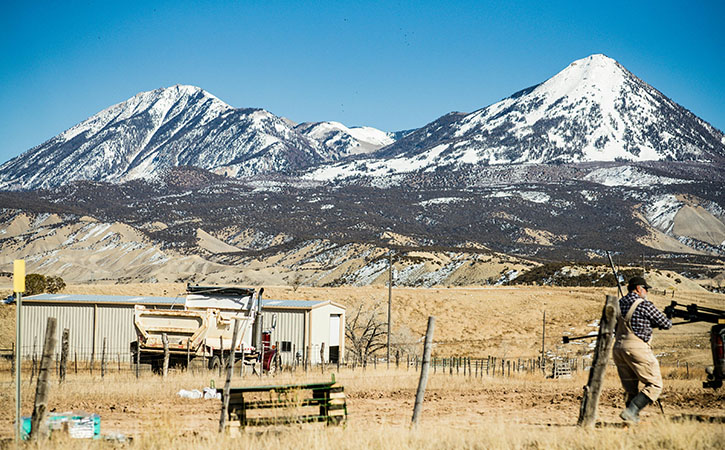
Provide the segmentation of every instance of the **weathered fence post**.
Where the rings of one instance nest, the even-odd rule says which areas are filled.
[[[415,401],[414,410],[412,418],[412,425],[416,425],[421,410],[428,378],[428,369],[430,362],[431,349],[432,345],[434,329],[435,317],[431,316],[428,319],[427,329],[424,346],[423,358],[421,366],[421,373]]]
[[[325,374],[324,373],[324,369],[325,361],[324,356],[325,342],[321,343],[320,352],[320,359],[321,373]]]
[[[40,434],[46,436],[48,431],[45,421],[45,416],[47,408],[47,398],[49,390],[49,369],[56,344],[56,338],[55,334],[56,326],[56,318],[52,317],[48,317],[47,322],[42,357],[40,364],[33,411],[31,421],[30,439],[33,439]]]
[[[101,368],[101,377],[103,378],[105,374],[106,360],[106,339],[104,336],[102,349]]]
[[[221,378],[222,374],[222,368],[224,365],[224,356],[223,341],[223,337],[220,335],[219,339],[220,343],[219,365],[218,370],[218,374]]]
[[[275,341],[275,350],[276,348],[275,357],[275,368],[276,373],[280,373],[282,369],[281,368],[281,353],[280,348],[279,341]],[[338,357],[338,370],[339,368],[339,355]]]
[[[227,370],[226,381],[224,386],[222,407],[220,417],[219,433],[223,432],[225,429],[228,412],[229,400],[229,393],[231,380],[233,373],[235,351],[237,338],[239,331],[239,319],[234,319],[234,326],[232,339],[228,361],[229,361]]]
[[[77,351],[74,351],[74,373],[77,374],[78,372],[78,364],[77,355]]]
[[[168,374],[169,360],[170,354],[168,344],[168,338],[166,333],[162,333],[163,355],[162,375],[165,379]]]
[[[309,344],[306,349],[306,353],[304,361],[304,368],[306,374],[308,370],[308,365],[310,364],[311,352],[311,347]]]
[[[137,337],[136,345],[135,364],[135,373],[137,380],[139,377],[139,373],[140,353],[140,340],[138,336]]]
[[[69,329],[65,328],[62,335],[61,352],[61,356],[59,376],[59,384],[65,382],[68,355],[69,347]]]
[[[33,347],[32,361],[31,372],[30,380],[31,384],[35,375],[36,371],[36,360],[37,360],[36,356],[37,336],[34,336]]]
[[[186,347],[186,369],[188,372],[190,365],[190,339],[187,338]]]
[[[600,322],[600,326],[587,385],[584,388],[578,421],[578,425],[583,427],[593,425],[596,419],[598,404],[604,376],[614,340],[614,331],[619,312],[618,301],[616,297],[607,295],[605,304]]]

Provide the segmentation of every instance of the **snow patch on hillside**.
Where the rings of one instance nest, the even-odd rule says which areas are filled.
[[[607,186],[647,187],[654,185],[685,184],[690,183],[693,181],[659,176],[648,173],[637,167],[631,166],[619,166],[621,167],[604,168],[595,170],[586,175],[583,179],[589,181]]]
[[[644,213],[646,218],[651,225],[666,233],[671,233],[674,223],[674,219],[676,215],[683,206],[683,203],[677,199],[674,195],[663,195],[652,203],[644,207]]]
[[[418,205],[423,206],[427,206],[435,204],[447,204],[465,201],[465,199],[458,197],[441,197],[418,202]]]

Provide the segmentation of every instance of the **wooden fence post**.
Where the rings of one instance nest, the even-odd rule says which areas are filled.
[[[279,343],[279,341],[276,341],[275,346],[276,351],[275,354],[275,361],[274,359],[275,365],[276,373],[281,373],[282,369],[281,353],[281,349]],[[338,372],[339,370],[339,354],[338,356],[337,362],[338,368]]]
[[[428,377],[428,369],[430,362],[430,357],[434,331],[435,317],[431,316],[428,319],[427,329],[424,346],[423,358],[421,366],[421,373],[417,391],[412,419],[412,426],[416,425],[419,416],[421,411]]]
[[[224,365],[224,356],[223,341],[223,337],[220,335],[219,339],[220,343],[219,366],[218,370],[218,374],[221,378],[222,374],[222,368]]]
[[[61,352],[61,358],[59,376],[59,384],[65,382],[67,363],[69,347],[69,329],[65,328],[62,335]]]
[[[101,366],[101,377],[103,378],[105,373],[106,359],[106,338],[104,337],[102,349]]]
[[[239,331],[239,325],[240,327],[239,319],[234,319],[234,326],[228,361],[229,361],[227,371],[226,379],[223,392],[223,399],[220,417],[219,431],[220,433],[225,430],[228,412],[229,400],[229,393],[231,380],[233,373],[235,351],[237,338]]]
[[[48,432],[48,428],[45,422],[45,416],[47,408],[47,398],[49,390],[49,369],[56,344],[56,338],[55,334],[56,326],[56,318],[52,317],[48,317],[47,322],[42,357],[40,364],[33,411],[31,421],[31,428],[29,437],[31,440],[40,435],[46,436]]]
[[[31,384],[35,375],[36,369],[36,352],[37,340],[37,336],[34,336],[33,347],[32,360],[31,373],[30,380]]]
[[[168,338],[166,333],[162,333],[163,355],[163,359],[162,374],[163,378],[166,378],[168,374],[169,360],[170,354],[168,344]]]
[[[304,363],[305,367],[305,374],[308,370],[308,367],[311,363],[310,358],[311,360],[311,347],[312,346],[308,345],[306,350],[306,354]]]
[[[592,362],[592,366],[590,370],[588,382],[584,389],[578,422],[578,426],[584,427],[593,425],[596,419],[598,404],[604,376],[614,340],[614,332],[619,312],[618,300],[616,297],[607,295],[605,304],[600,322],[600,326]]]
[[[136,345],[135,364],[135,373],[137,380],[139,377],[139,373],[140,353],[140,340],[138,336],[137,337]]]
[[[324,373],[324,367],[325,363],[324,356],[325,342],[321,343],[320,352],[320,357],[321,373],[325,374]]]

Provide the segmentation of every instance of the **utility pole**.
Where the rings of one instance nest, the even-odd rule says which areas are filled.
[[[392,292],[392,277],[393,255],[391,250],[389,254],[389,283],[388,295],[387,328],[387,357],[386,355],[387,367],[389,370],[390,366],[390,354],[391,326]]]

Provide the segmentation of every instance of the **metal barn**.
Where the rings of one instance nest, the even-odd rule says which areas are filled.
[[[150,309],[183,309],[184,297],[118,296],[63,294],[41,294],[23,298],[23,312],[21,320],[22,357],[29,358],[34,354],[41,355],[47,317],[56,317],[57,323],[58,350],[64,327],[70,329],[70,357],[83,361],[100,358],[106,340],[106,357],[110,360],[130,361],[130,343],[136,339],[133,323],[134,305],[142,305]],[[320,350],[323,344],[325,361],[334,362],[344,354],[344,336],[345,308],[330,301],[276,300],[262,299],[262,323],[265,330],[270,329],[274,320],[276,326],[271,335],[272,344],[278,343],[283,364],[292,364],[297,356],[304,358],[309,350],[311,363],[320,362]]]
[[[282,364],[292,364],[296,359],[301,360],[309,355],[310,364],[318,364],[323,356],[326,362],[342,362],[344,351],[345,332],[344,328],[345,320],[345,308],[330,301],[272,300],[264,299],[262,304],[263,322],[263,329],[269,330],[276,316],[276,326],[271,334],[271,342],[279,347]]]

